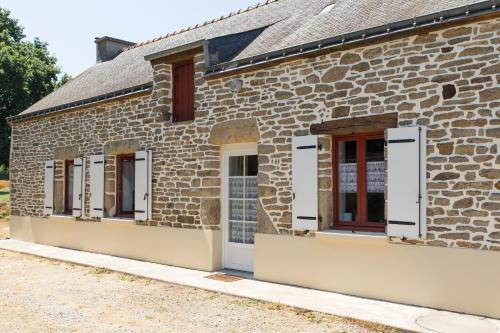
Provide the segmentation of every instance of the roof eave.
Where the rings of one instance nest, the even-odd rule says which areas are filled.
[[[112,92],[94,97],[57,106],[49,108],[23,114],[23,113],[13,116],[6,118],[6,119],[9,124],[19,121],[33,118],[43,116],[48,114],[52,114],[59,113],[78,108],[89,106],[97,103],[110,101],[116,99],[138,94],[144,92],[151,91],[153,86],[153,82],[149,82],[137,86]]]
[[[313,55],[319,52],[328,52],[342,47],[364,42],[383,37],[390,37],[399,33],[410,32],[417,29],[437,27],[446,23],[456,22],[493,13],[499,13],[500,0],[488,0],[466,6],[459,7],[410,19],[390,23],[385,25],[358,31],[313,42],[263,54],[253,57],[211,65],[207,62],[205,76],[208,78],[220,75],[230,74],[242,70],[250,69],[259,65],[264,65],[279,61],[284,61],[302,56]],[[151,90],[154,83],[148,83],[98,96],[25,114],[21,114],[6,118],[9,123],[44,115],[73,109],[146,91]],[[177,54],[188,53],[198,49],[203,48],[205,55],[205,60],[207,61],[207,45],[208,41],[204,39],[174,48],[144,56],[145,61],[152,61],[162,58],[173,57]]]

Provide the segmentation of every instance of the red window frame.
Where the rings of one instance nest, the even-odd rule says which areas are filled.
[[[372,133],[366,133],[347,135],[333,136],[332,145],[332,167],[333,173],[332,177],[333,181],[333,199],[334,215],[332,228],[338,230],[360,231],[379,232],[385,232],[385,223],[367,221],[367,195],[366,172],[366,141],[372,139],[384,139],[384,132],[374,132]],[[358,212],[356,221],[341,221],[339,218],[339,195],[338,172],[339,168],[338,153],[338,143],[342,141],[356,141],[357,176],[357,204]]]
[[[64,214],[71,215],[73,211],[72,207],[69,207],[69,170],[72,165],[73,167],[73,173],[74,171],[74,160],[66,160],[65,162],[64,175]],[[74,182],[74,177],[73,180]]]
[[[173,91],[173,122],[177,122],[190,121],[194,120],[194,70],[194,64],[193,60],[189,60],[189,61],[178,63],[172,65]]]
[[[123,186],[122,182],[123,166],[123,161],[130,161],[130,160],[134,161],[135,166],[135,154],[124,154],[122,155],[118,155],[116,159],[117,166],[116,169],[117,194],[116,197],[117,198],[116,203],[116,217],[125,217],[129,218],[134,217],[134,211],[122,211],[122,194]]]

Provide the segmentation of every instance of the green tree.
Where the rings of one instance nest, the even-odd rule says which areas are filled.
[[[26,40],[23,31],[23,27],[19,25],[18,21],[10,17],[10,11],[0,7],[0,165],[9,165],[10,136],[10,129],[6,121],[7,117],[18,114],[54,90],[58,85],[58,75],[60,71],[56,64],[56,58],[49,53],[47,44],[36,38],[32,41]],[[67,79],[66,74],[62,77]]]
[[[57,83],[56,88],[58,88],[62,86],[72,79],[72,77],[68,74],[67,73],[63,73],[60,77]]]

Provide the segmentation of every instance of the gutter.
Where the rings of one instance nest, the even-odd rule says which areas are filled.
[[[136,94],[138,93],[151,91],[153,86],[153,82],[148,82],[148,83],[124,89],[82,100],[65,104],[58,106],[24,114],[17,115],[6,118],[7,122],[10,123],[30,118],[51,114],[63,112],[68,110],[90,105],[98,102],[107,101],[114,99]]]
[[[311,54],[315,52],[335,49],[335,48],[371,40],[382,37],[391,36],[398,33],[411,31],[418,28],[438,26],[447,22],[453,22],[492,13],[499,12],[500,0],[489,0],[473,4],[413,18],[350,33],[296,46],[251,57],[210,66],[206,68],[206,77],[214,76],[223,73],[227,73],[254,66],[290,58],[302,55]]]

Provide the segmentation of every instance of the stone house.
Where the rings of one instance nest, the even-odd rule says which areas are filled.
[[[375,0],[274,0],[139,44],[108,37],[96,39],[98,63],[9,121],[12,128],[11,167],[12,195],[11,238],[209,271],[223,268],[252,271],[257,279],[500,318],[500,159],[498,151],[500,132],[500,1],[456,0],[431,1]]]

